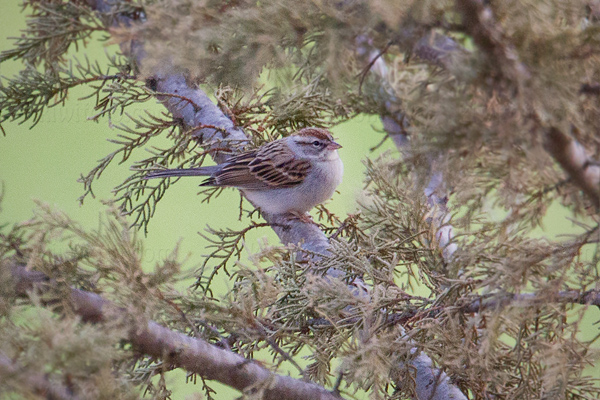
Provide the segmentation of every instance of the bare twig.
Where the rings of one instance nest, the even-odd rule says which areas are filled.
[[[360,78],[359,83],[359,87],[358,92],[360,96],[362,93],[362,86],[365,79],[367,75],[371,69],[380,57],[382,57],[393,43],[394,42],[390,41],[386,45],[381,51],[370,60],[367,66],[363,68],[363,69],[359,75]]]

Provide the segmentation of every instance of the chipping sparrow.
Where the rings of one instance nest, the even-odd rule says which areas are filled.
[[[188,169],[180,169],[160,170],[149,173],[146,178],[193,176],[209,176],[200,186],[236,187],[241,190],[251,203],[270,214],[284,214],[288,213],[303,214],[332,196],[335,189],[342,181],[343,164],[336,150],[342,147],[334,141],[330,132],[320,128],[304,128],[292,135],[266,144],[256,149],[234,155],[226,162],[218,165]]]

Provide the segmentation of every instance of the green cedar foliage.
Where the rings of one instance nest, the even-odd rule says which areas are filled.
[[[13,295],[7,274],[1,274],[0,351],[21,367],[21,374],[0,374],[1,391],[29,396],[25,377],[41,373],[83,398],[136,398],[136,385],[144,385],[156,399],[169,396],[165,380],[149,380],[172,366],[134,353],[124,340],[124,320],[91,326],[81,322],[60,294],[71,286],[99,293],[137,319],[150,320],[248,356],[269,353],[270,369],[285,368],[331,389],[340,378],[343,396],[362,389],[372,398],[404,399],[414,393],[409,363],[415,347],[429,355],[469,397],[478,399],[599,398],[600,384],[587,367],[598,365],[597,336],[584,340],[580,332],[593,326],[599,313],[578,297],[564,295],[598,290],[599,210],[552,158],[545,146],[548,129],[556,128],[580,142],[592,160],[600,160],[600,8],[597,1],[492,1],[485,6],[490,18],[476,18],[479,1],[317,0],[312,1],[166,0],[139,2],[117,1],[110,10],[94,9],[84,1],[26,1],[28,27],[0,59],[22,61],[20,74],[2,79],[0,87],[0,124],[8,132],[11,122],[37,124],[46,108],[61,104],[73,86],[87,86],[96,103],[92,119],[109,122],[115,113],[127,116],[114,150],[83,178],[84,198],[110,162],[127,162],[134,168],[131,176],[116,189],[116,202],[95,232],[85,231],[68,217],[41,204],[36,218],[14,227],[3,226],[0,236],[0,266],[5,270],[16,263],[45,273],[55,284],[50,292],[32,292],[26,300]],[[150,273],[141,270],[142,240],[136,237],[136,228],[153,229],[149,222],[170,181],[151,185],[143,178],[148,168],[199,166],[209,157],[190,130],[169,114],[134,117],[127,114],[129,106],[168,96],[153,92],[152,74],[162,70],[186,71],[187,80],[212,92],[221,110],[246,131],[252,148],[306,126],[330,126],[363,113],[385,115],[393,102],[406,119],[410,145],[402,160],[395,153],[365,162],[365,182],[360,214],[339,218],[320,208],[322,228],[331,236],[331,252],[316,263],[298,259],[297,249],[268,243],[246,263],[239,260],[246,232],[262,225],[253,221],[242,231],[211,230],[213,251],[199,271],[182,268],[176,249]],[[433,166],[443,174],[457,250],[447,259],[437,245],[434,218],[423,193]],[[580,234],[552,240],[534,236],[551,206],[560,203],[581,230]],[[142,66],[110,46],[107,60],[87,60],[84,43],[110,39],[119,43],[142,42],[146,54]],[[419,39],[431,32],[451,37],[462,49],[436,63],[414,50]],[[389,68],[384,77],[376,75],[358,54],[359,38],[366,36]],[[224,267],[231,274],[232,288],[227,294],[212,293],[213,275]],[[174,290],[176,283],[194,273],[197,283],[187,290]],[[214,396],[210,381],[200,380],[206,398]],[[168,138],[169,147],[153,147],[156,137]],[[342,272],[338,278],[324,275],[330,267]],[[358,281],[368,287],[369,295],[359,295]],[[204,193],[207,200],[220,192],[212,188]]]

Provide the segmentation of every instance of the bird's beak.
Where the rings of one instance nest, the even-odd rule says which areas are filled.
[[[336,150],[343,147],[341,145],[334,141],[333,141],[329,143],[326,148],[329,150]]]

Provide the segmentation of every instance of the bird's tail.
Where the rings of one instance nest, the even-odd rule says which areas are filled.
[[[159,178],[173,177],[190,176],[209,176],[214,174],[218,170],[219,166],[208,166],[204,167],[185,169],[172,169],[156,170],[149,173],[145,176],[146,179]]]

